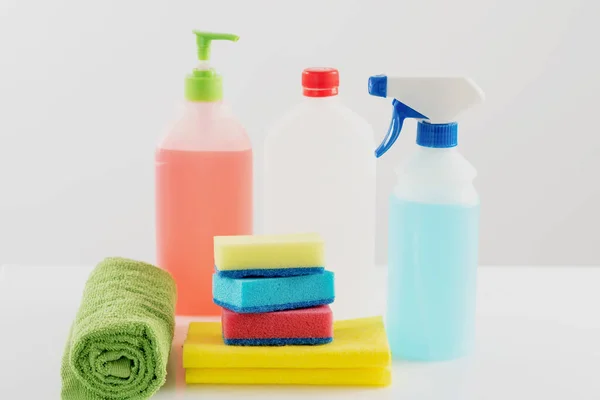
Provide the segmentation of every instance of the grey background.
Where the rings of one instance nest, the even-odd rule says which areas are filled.
[[[486,104],[464,115],[460,127],[460,150],[480,171],[476,183],[482,197],[481,264],[600,264],[598,237],[600,189],[598,182],[600,135],[594,120],[598,112],[600,87],[598,48],[600,4],[597,0],[543,1],[528,0],[314,1],[137,1],[13,0],[0,3],[0,263],[76,264],[93,263],[106,256],[117,255],[154,261],[153,150],[183,97],[183,77],[195,64],[195,44],[191,29],[230,31],[242,36],[238,43],[216,43],[213,49],[214,64],[225,77],[225,96],[251,135],[257,161],[262,158],[262,142],[268,125],[301,98],[300,73],[307,66],[335,66],[341,71],[341,99],[371,122],[378,139],[384,136],[391,114],[390,102],[366,95],[367,76],[379,73],[403,75],[469,75],[486,91]],[[414,123],[408,122],[399,143],[378,164],[378,262],[385,261],[387,197],[395,181],[393,167],[414,147]],[[261,171],[256,169],[256,230],[261,232]]]

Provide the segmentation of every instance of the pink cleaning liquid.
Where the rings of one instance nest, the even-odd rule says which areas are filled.
[[[193,316],[219,316],[222,310],[212,302],[212,275],[214,271],[214,252],[213,237],[221,235],[252,235],[253,225],[253,196],[252,149],[245,131],[229,114],[223,112],[219,103],[189,103],[184,116],[156,152],[156,232],[158,265],[172,274],[177,284],[178,296],[176,310],[176,315]]]

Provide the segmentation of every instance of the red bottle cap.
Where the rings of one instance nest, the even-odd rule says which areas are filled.
[[[333,68],[319,67],[321,68],[307,68],[303,70],[302,77],[303,95],[309,97],[323,97],[334,96],[338,94],[339,78],[339,74],[337,69]]]

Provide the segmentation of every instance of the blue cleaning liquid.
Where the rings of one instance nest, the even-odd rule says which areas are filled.
[[[468,354],[474,345],[475,319],[476,277],[478,259],[479,205],[469,206],[419,203],[399,199],[392,194],[389,222],[388,279],[388,301],[386,319],[386,327],[393,357],[397,359],[429,361],[438,361],[454,359]]]

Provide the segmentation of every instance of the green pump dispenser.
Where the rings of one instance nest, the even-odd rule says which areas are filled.
[[[196,36],[197,50],[197,54],[201,64],[190,74],[186,76],[185,83],[185,98],[190,101],[203,102],[212,102],[219,101],[222,97],[222,78],[208,63],[210,56],[210,48],[212,40],[223,40],[236,41],[240,38],[234,34],[222,33],[216,33],[197,31],[192,31]]]

